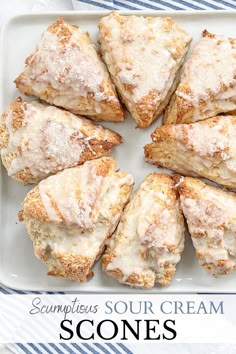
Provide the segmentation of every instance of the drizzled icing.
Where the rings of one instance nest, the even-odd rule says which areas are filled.
[[[105,240],[110,234],[113,230],[114,226],[119,218],[120,214],[115,215],[117,216],[111,219],[111,224],[105,224],[99,223],[94,230],[86,229],[79,230],[77,225],[72,225],[68,228],[69,227],[59,227],[53,223],[45,224],[41,224],[40,228],[43,235],[49,234],[54,236],[50,237],[41,238],[40,241],[35,237],[34,242],[35,247],[39,246],[40,252],[46,255],[47,259],[47,264],[51,267],[50,261],[52,261],[50,257],[48,257],[48,248],[54,253],[62,254],[71,257],[71,255],[79,255],[82,257],[91,257],[95,261],[96,258]]]
[[[63,22],[60,26],[63,26],[72,33],[65,43],[57,33],[53,33],[48,30],[44,32],[38,45],[36,52],[34,53],[25,69],[25,85],[29,84],[32,79],[33,81],[34,90],[39,93],[44,91],[48,85],[57,90],[64,96],[66,101],[68,95],[74,95],[75,97],[91,95],[95,101],[108,100],[113,100],[117,101],[115,94],[111,97],[111,86],[101,89],[102,82],[105,80],[109,83],[109,76],[105,66],[99,58],[95,46],[88,37],[87,33],[83,32],[80,28],[76,28]],[[101,109],[98,103],[97,107],[98,113]],[[110,93],[105,91],[110,89]],[[70,103],[65,101],[66,105]]]
[[[131,85],[132,89],[131,97],[136,102],[152,90],[156,90],[156,100],[163,100],[172,85],[176,73],[185,54],[187,49],[187,45],[191,40],[190,36],[184,31],[177,26],[174,22],[167,18],[153,18],[152,20],[139,16],[133,16],[121,17],[123,21],[119,22],[119,15],[113,13],[101,19],[101,31],[102,39],[108,46],[112,60],[118,68],[117,80],[120,80],[122,84]],[[130,96],[129,92],[120,92],[125,96]],[[106,34],[109,29],[109,36]],[[105,53],[105,62],[106,60],[106,51]]]
[[[115,207],[121,192],[121,186],[125,184],[132,186],[133,180],[131,176],[127,174],[121,178],[118,173],[111,171],[107,176],[101,176],[97,174],[97,169],[101,160],[87,161],[83,166],[65,170],[59,174],[48,178],[39,183],[39,188],[40,196],[47,214],[50,221],[56,223],[63,222],[68,226],[73,224],[83,229],[93,229],[98,220],[99,215],[108,216],[107,213],[111,216],[108,212],[110,208]],[[108,190],[114,190],[111,194],[108,201],[105,197]],[[112,219],[108,221],[112,224]]]
[[[173,126],[177,140],[177,147],[179,151],[184,152],[191,150],[195,152],[198,156],[212,158],[216,153],[223,160],[227,160],[231,158],[235,158],[236,152],[236,121],[235,117],[227,116],[223,117],[219,117],[215,122],[210,124],[202,123],[197,123],[186,125],[179,125]]]
[[[215,276],[222,275],[226,270],[226,273],[236,268],[236,224],[235,220],[236,198],[231,194],[221,190],[210,187],[201,183],[200,189],[193,189],[194,198],[188,197],[181,193],[180,199],[183,212],[187,220],[192,239],[197,252],[201,255],[200,262],[203,266],[206,263],[211,263],[215,266],[207,271]],[[223,260],[227,262],[223,266],[219,267],[219,262]],[[188,188],[190,188],[192,184],[187,184]]]
[[[40,182],[35,189],[40,198],[39,206],[40,210],[39,214],[34,212],[32,205],[36,202],[30,191],[23,204],[24,215],[23,220],[34,243],[35,254],[49,267],[49,274],[59,275],[74,280],[85,281],[87,276],[91,276],[91,269],[96,259],[100,256],[106,240],[114,231],[120,218],[122,211],[130,196],[132,190],[133,180],[132,176],[122,172],[115,172],[116,162],[110,158],[103,158],[90,161],[81,166],[65,170]]]
[[[209,119],[208,121],[182,125],[173,125],[173,133],[176,138],[176,144],[177,152],[179,157],[175,159],[174,166],[167,166],[181,173],[193,175],[194,173],[235,189],[236,161],[236,120],[234,116],[219,116],[216,118]],[[214,168],[214,172],[210,171]]]
[[[170,264],[174,267],[180,259],[180,255],[183,249],[184,235],[184,228],[178,202],[175,198],[175,193],[167,184],[163,187],[163,182],[160,181],[162,188],[159,189],[152,184],[148,176],[139,189],[133,196],[127,207],[116,232],[111,241],[111,249],[116,255],[107,266],[106,270],[109,271],[117,269],[121,270],[123,274],[123,282],[126,282],[129,276],[134,273],[144,276],[146,274],[150,274],[162,283],[165,273],[164,265]],[[141,254],[147,254],[143,258]],[[167,195],[170,193],[171,197]]]
[[[195,46],[189,59],[185,65],[180,85],[176,92],[176,95],[190,101],[194,106],[198,106],[201,99],[205,101],[209,99],[212,94],[217,96],[216,99],[225,99],[230,98],[236,95],[236,42],[232,43],[228,37],[214,35],[214,37],[205,36]],[[181,87],[186,84],[190,89],[190,93],[183,92]]]
[[[12,175],[29,167],[31,173],[36,180],[41,179],[50,173],[54,173],[67,167],[71,167],[80,163],[81,154],[88,149],[95,155],[89,142],[93,138],[104,141],[108,138],[108,131],[100,126],[96,126],[86,120],[52,106],[44,105],[37,102],[30,103],[24,102],[20,105],[23,112],[23,126],[16,130],[13,129],[13,112],[10,106],[7,112],[6,123],[6,127],[9,133],[9,140],[8,147],[1,150],[1,155],[6,156],[12,153],[17,155],[12,161],[7,174]],[[86,136],[80,129],[86,125],[89,130],[90,135]]]
[[[82,228],[90,228],[93,226],[95,215],[92,214],[92,209],[97,197],[101,191],[103,182],[102,176],[97,176],[96,171],[96,164],[87,164],[82,168],[74,168],[64,171],[60,174],[49,178],[40,182],[39,186],[40,196],[50,221],[55,222],[60,222],[62,217],[66,224],[75,224]]]

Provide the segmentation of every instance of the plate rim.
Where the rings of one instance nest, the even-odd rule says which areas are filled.
[[[23,286],[18,285],[16,286],[11,282],[12,278],[5,277],[4,272],[0,270],[0,287],[2,285],[8,288],[28,292],[36,291],[43,292],[61,292],[68,293],[107,294],[112,294],[116,293],[123,294],[133,294],[137,293],[142,294],[191,294],[196,293],[203,294],[207,292],[197,286],[196,286],[194,290],[170,290],[162,288],[156,287],[150,290],[146,289],[128,288],[128,286],[115,291],[104,290],[94,290],[78,289],[68,290],[68,286],[49,286],[46,290],[39,286],[35,286],[31,289],[23,285]],[[14,21],[25,20],[34,18],[47,17],[49,18],[63,16],[72,19],[76,17],[80,18],[81,17],[102,17],[113,11],[109,10],[75,11],[71,10],[69,11],[44,11],[28,13],[28,12],[23,13],[11,16],[3,22],[0,33],[0,49],[1,53],[4,53],[4,49],[6,38],[5,34],[14,22]],[[117,10],[115,11],[123,15],[133,15],[163,17],[173,16],[177,18],[178,16],[191,17],[198,17],[212,15],[215,17],[219,17],[232,15],[236,15],[236,10],[230,10],[171,10],[167,11],[163,10]],[[216,286],[214,286],[212,290],[208,288],[207,293],[216,294],[231,294],[236,292],[235,290],[225,288],[224,292],[215,290]],[[0,59],[0,79],[2,83],[3,81],[4,55]],[[3,202],[0,196],[0,226],[2,223],[2,213],[1,213]],[[4,108],[3,96],[0,94],[0,108],[2,112]],[[3,187],[2,178],[0,178],[0,195],[1,197]],[[0,175],[2,175],[3,167],[2,163],[0,161]],[[0,261],[2,257],[0,252]]]
[[[104,16],[112,12],[117,12],[122,15],[133,15],[148,16],[148,15],[157,17],[158,16],[163,17],[167,17],[173,15],[177,16],[184,15],[187,17],[193,15],[199,17],[203,15],[215,15],[213,16],[231,15],[236,14],[236,9],[228,10],[215,10],[212,9],[208,10],[149,10],[90,10],[92,11],[85,10],[77,11],[79,10],[55,11],[35,11],[30,13],[28,12],[22,12],[22,13],[9,16],[7,19],[3,20],[3,22],[0,30],[1,34],[0,39],[2,43],[3,35],[10,23],[16,20],[26,18],[40,17],[49,16],[67,16],[71,17],[80,16],[84,17],[85,16]]]

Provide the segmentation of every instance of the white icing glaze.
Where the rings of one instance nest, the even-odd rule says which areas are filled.
[[[30,169],[32,175],[37,179],[42,179],[50,173],[54,173],[67,167],[71,167],[80,163],[81,154],[88,148],[94,155],[95,153],[90,145],[90,140],[94,138],[103,141],[107,141],[108,136],[111,132],[99,126],[94,125],[85,119],[64,111],[52,106],[43,105],[37,102],[26,103],[22,102],[21,107],[23,111],[23,126],[17,130],[13,129],[13,117],[11,105],[7,112],[6,125],[10,136],[8,147],[1,150],[1,156],[5,156],[11,153],[17,153],[16,157],[12,162],[8,172],[9,175],[13,175],[20,171],[24,170],[26,167]],[[85,123],[90,130],[90,135],[88,137],[81,132],[81,128]]]
[[[176,95],[185,99],[186,100],[191,102],[194,106],[198,106],[201,99],[205,101],[209,99],[212,94],[216,96],[214,99],[226,99],[236,96],[236,44],[232,44],[228,38],[223,36],[217,36],[216,34],[215,38],[210,38],[207,36],[203,37],[195,46],[189,59],[184,66],[184,69],[179,88],[176,92]],[[181,91],[182,85],[189,85],[191,91],[189,94]],[[226,87],[228,89],[225,93]],[[197,111],[195,115],[198,116]]]
[[[107,224],[97,223],[95,230],[83,230],[83,232],[79,231],[77,226],[70,226],[70,228],[64,228],[58,227],[52,223],[46,226],[46,230],[42,225],[42,232],[48,232],[55,235],[51,238],[40,239],[40,243],[36,240],[34,241],[35,247],[39,243],[40,251],[46,253],[48,247],[54,252],[60,254],[67,255],[80,255],[84,257],[90,257],[95,260],[99,252],[100,248],[104,241],[109,235],[111,231],[111,225]],[[110,221],[116,223],[117,219],[118,218],[114,218]]]
[[[109,213],[109,208],[116,205],[120,192],[120,187],[124,184],[133,185],[133,178],[129,175],[125,175],[122,179],[118,174],[114,172],[104,177],[97,175],[97,167],[99,164],[99,160],[87,162],[82,166],[65,170],[59,174],[48,178],[39,183],[39,190],[42,202],[47,213],[49,220],[56,223],[63,221],[67,225],[72,225],[74,224],[83,229],[93,230],[98,220],[99,215]],[[109,195],[109,199],[105,199],[107,191],[114,189]]]
[[[60,174],[51,177],[39,183],[39,191],[42,203],[49,219],[49,222],[42,221],[38,221],[25,215],[24,220],[33,241],[36,255],[46,263],[50,269],[54,266],[60,270],[62,266],[57,259],[57,255],[66,259],[69,266],[73,266],[73,255],[82,261],[86,260],[91,268],[103,248],[105,240],[109,237],[116,227],[122,211],[130,196],[132,190],[133,180],[132,176],[124,173],[114,172],[115,164],[111,159],[110,170],[106,176],[97,176],[97,169],[100,165],[100,160],[88,162],[82,166],[65,170]],[[130,189],[124,193],[123,185],[130,186]]]
[[[174,127],[176,133],[178,145],[178,149],[182,151],[186,151],[192,148],[199,156],[204,157],[208,156],[213,157],[216,152],[218,152],[223,160],[225,160],[231,157],[235,156],[236,150],[236,130],[235,123],[231,117],[223,117],[218,120],[216,124],[207,125],[207,124],[196,123],[187,125],[178,125]],[[181,145],[180,140],[182,140],[186,135],[187,141],[185,145]]]
[[[122,282],[126,283],[128,278],[133,272],[142,276],[149,275],[153,278],[157,277],[157,281],[161,282],[165,276],[165,271],[164,266],[169,263],[174,267],[179,262],[181,253],[184,245],[184,228],[180,213],[178,201],[167,198],[167,192],[171,190],[166,183],[164,189],[164,193],[156,189],[147,177],[140,187],[135,193],[132,198],[122,217],[117,230],[110,241],[111,251],[117,254],[106,267],[107,272],[117,269],[121,270],[123,274]],[[172,252],[167,247],[173,247]],[[146,254],[143,258],[141,253]]]
[[[208,270],[212,275],[217,276],[233,270],[236,266],[236,221],[235,217],[236,203],[236,198],[231,194],[219,189],[212,189],[206,185],[197,191],[192,190],[195,194],[197,192],[197,199],[194,193],[194,199],[190,197],[186,198],[182,193],[180,197],[183,212],[187,220],[189,230],[192,237],[193,243],[196,250],[201,255],[200,264],[211,263],[213,264],[213,268]],[[227,261],[223,266],[219,266],[219,261]]]
[[[55,97],[57,104],[66,107],[70,105],[70,96],[75,97],[91,95],[97,102],[96,107],[97,113],[101,112],[101,107],[99,103],[102,100],[111,100],[118,101],[116,96],[107,92],[108,88],[111,92],[111,86],[101,89],[101,85],[105,79],[109,83],[109,75],[105,66],[99,58],[94,44],[86,39],[87,35],[79,28],[75,28],[63,22],[63,26],[72,34],[69,39],[65,44],[61,39],[57,33],[53,33],[48,30],[44,32],[39,43],[36,51],[33,55],[28,65],[25,69],[25,84],[30,86],[30,81],[33,80],[33,88],[39,95],[50,85],[59,92],[59,97]]]
[[[132,85],[132,100],[136,102],[152,90],[156,90],[156,101],[162,101],[172,85],[177,71],[185,55],[187,45],[191,39],[189,35],[184,31],[179,29],[176,24],[173,24],[171,29],[167,31],[165,27],[168,20],[164,18],[156,18],[149,22],[147,18],[139,16],[127,16],[122,24],[118,20],[118,14],[112,14],[101,19],[101,22],[106,30],[102,33],[103,39],[107,44],[111,53],[111,57],[114,64],[118,66],[118,71],[117,80],[120,80],[122,84]],[[178,55],[177,61],[174,57],[179,49],[182,55]],[[130,92],[121,91],[121,94],[128,97]],[[110,33],[108,37],[106,33],[107,28]]]
[[[215,165],[217,160],[217,178],[219,183],[235,183],[236,161],[236,121],[234,116],[219,116],[214,124],[212,120],[209,124],[197,122],[193,124],[175,125],[172,126],[174,136],[176,137],[176,144],[178,153],[181,154],[178,159],[175,159],[173,169],[186,174],[190,174],[195,173],[207,177],[211,179],[210,170]]]

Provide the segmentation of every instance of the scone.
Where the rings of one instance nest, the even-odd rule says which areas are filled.
[[[178,189],[180,196],[181,207],[186,218],[190,234],[196,251],[197,257],[202,267],[212,275],[216,277],[221,275],[228,274],[236,268],[236,194],[224,191],[221,189],[208,185],[197,179],[188,177],[184,178],[179,178],[179,185]]]
[[[117,97],[114,86],[111,81],[108,72],[87,32],[82,31],[78,26],[66,24],[62,18],[58,18],[56,22],[49,26],[42,36],[34,53],[26,59],[24,71],[19,75],[15,81],[17,87],[23,94],[36,96],[46,101],[51,104],[62,107],[76,114],[86,115],[96,120],[119,121],[123,121],[124,117],[123,111]]]
[[[117,229],[113,235],[108,241],[108,247],[105,254],[102,257],[102,266],[104,271],[111,276],[115,278],[120,282],[134,287],[147,288],[153,288],[156,282],[162,285],[169,285],[175,273],[176,265],[179,261],[184,247],[184,224],[177,193],[175,187],[175,183],[169,175],[153,173],[148,175],[139,188],[132,196],[130,201],[126,206]]]
[[[33,242],[35,255],[49,267],[49,274],[83,282],[92,276],[92,267],[103,251],[105,241],[113,232],[120,218],[122,211],[130,196],[132,190],[133,178],[125,172],[115,172],[116,162],[111,158],[106,157],[87,162],[83,165],[65,170],[40,182],[37,186],[28,193],[23,203],[23,209],[19,214],[19,219],[25,224],[28,233]]]
[[[180,84],[175,92],[165,113],[164,120],[164,124],[190,123],[208,118],[213,117],[221,113],[230,112],[236,110],[236,38],[229,38],[222,36],[212,34],[204,30],[202,39],[195,46],[190,57],[184,66]]]
[[[24,101],[19,98],[11,103],[6,112],[2,115],[0,125],[0,145],[2,161],[8,172],[9,176],[22,183],[35,183],[49,175],[69,167],[76,166],[85,162],[102,156],[108,152],[115,146],[121,143],[121,135],[100,126],[93,125],[90,121],[58,108],[39,103],[35,101],[31,102]]]
[[[170,18],[131,16],[123,16],[113,11],[111,14],[102,18],[99,24],[100,34],[99,40],[104,60],[106,64],[122,100],[136,122],[138,127],[143,128],[148,126],[160,116],[167,104],[178,83],[178,72],[182,64],[189,47],[192,38]]]
[[[236,116],[219,116],[191,124],[168,125],[157,128],[152,135],[153,143],[145,145],[145,155],[146,161],[156,165],[160,167],[164,167],[185,175],[196,176],[202,176],[230,188],[236,188]]]

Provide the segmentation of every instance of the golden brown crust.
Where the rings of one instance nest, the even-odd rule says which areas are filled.
[[[91,268],[94,263],[94,257],[84,256],[79,254],[65,253],[53,250],[49,245],[45,248],[44,243],[39,242],[41,237],[46,243],[48,239],[55,237],[51,231],[50,233],[50,223],[47,224],[40,222],[36,219],[28,219],[26,218],[22,220],[27,225],[27,229],[32,240],[34,244],[34,248],[35,254],[42,262],[46,263],[49,269],[47,274],[51,276],[61,277],[81,282],[85,282],[94,275]],[[43,231],[43,235],[39,234]]]
[[[199,195],[198,193],[207,185],[202,181],[200,180],[195,178],[187,177],[183,178],[182,176],[179,176],[179,180],[178,182],[180,183],[178,187],[178,191],[182,197],[183,196],[185,198],[190,198],[196,200],[198,199]],[[213,186],[208,185],[209,190],[210,190],[214,191],[219,189],[217,189]]]
[[[146,289],[150,289],[154,287],[155,283],[155,278],[153,274],[142,274],[142,275],[135,273],[131,273],[126,279],[125,283],[132,287],[138,287]],[[117,255],[115,254],[117,253],[111,252],[108,247],[105,254],[102,257],[102,269],[110,276],[118,280],[118,281],[123,282],[122,280],[125,276],[123,272],[118,268],[112,270],[108,270],[107,267]]]
[[[89,257],[78,256],[70,255],[66,255],[54,252],[52,252],[52,255],[61,265],[60,271],[58,271],[58,267],[53,267],[49,270],[48,275],[66,278],[69,279],[78,281],[82,283],[87,281],[87,280],[93,276],[93,272],[91,270],[91,264],[93,264],[93,259]]]
[[[48,222],[50,221],[47,213],[45,209],[40,195],[39,187],[38,185],[32,189],[26,196],[23,203],[24,214],[19,214],[23,217],[35,219],[39,220],[43,222]],[[100,159],[94,160],[94,164],[96,165],[96,175],[105,177],[109,175],[113,172],[116,165],[116,161],[108,157],[105,157]],[[58,209],[56,211],[58,216],[61,220],[61,223],[65,225],[63,216]],[[77,194],[78,202],[80,197],[79,191]],[[58,176],[64,172],[62,171],[57,174]],[[118,172],[122,176],[122,172]],[[123,192],[126,192],[126,187]]]
[[[45,209],[44,208],[40,195],[38,186],[37,186],[32,189],[32,190],[28,192],[24,200],[23,205],[23,209],[25,210],[20,211],[18,215],[20,221],[24,221],[24,217],[28,218],[37,219],[42,221],[49,222],[49,219]]]
[[[19,96],[15,101],[12,102],[11,107],[12,113],[11,111],[12,117],[12,129],[14,132],[23,126],[24,116],[23,111],[21,106],[22,104],[22,100]],[[10,133],[6,127],[7,112],[5,112],[1,115],[0,134],[0,149],[9,147],[8,146],[10,137]],[[1,156],[2,162],[6,169],[8,170],[10,167],[13,160],[17,157],[17,153],[20,153],[20,149],[19,151],[12,152],[12,150],[7,156],[3,155]],[[25,170],[16,174],[15,179],[21,181],[25,181],[28,177],[29,171]]]
[[[48,27],[48,31],[57,35],[59,39],[62,44],[68,43],[71,37],[72,33],[70,29],[66,26],[65,25],[64,19],[62,17],[58,17],[58,19],[52,24]],[[78,27],[79,26],[72,25],[72,28],[73,26],[76,30]]]
[[[98,104],[101,106],[101,113],[96,112],[96,103],[92,97],[81,97],[73,99],[73,106],[76,106],[76,108],[67,107],[63,104],[59,102],[61,97],[56,90],[49,86],[44,91],[40,93],[40,96],[35,92],[33,88],[28,86],[27,87],[22,83],[26,79],[23,73],[15,80],[16,86],[20,92],[28,96],[36,96],[50,104],[55,105],[59,107],[67,109],[71,112],[78,115],[82,115],[86,116],[95,121],[105,121],[122,122],[124,119],[124,113],[119,103],[114,101],[102,101]],[[106,82],[103,82],[101,85],[102,89],[100,90],[105,91],[105,89],[108,93],[108,88]]]
[[[66,109],[75,114],[85,115],[95,120],[116,121],[124,121],[124,112],[117,98],[116,92],[105,67],[96,51],[93,43],[87,32],[82,32],[78,26],[67,24],[61,16],[56,22],[49,26],[47,30],[43,35],[35,52],[28,57],[25,62],[26,66],[25,69],[15,80],[16,87],[23,93],[30,96],[36,96],[49,103]],[[73,70],[77,70],[72,66],[78,64],[70,60],[74,49],[76,54],[78,46],[81,50],[76,56],[79,62],[80,53],[86,57],[88,67],[82,70],[82,74],[77,72],[77,75],[88,75],[84,77],[80,77],[82,84],[78,81],[70,83],[68,74]],[[54,45],[55,49],[54,58],[56,60],[55,65],[57,68],[64,59],[61,53],[69,51],[67,57],[68,63],[64,62],[64,69],[54,73],[51,72],[51,68],[44,56],[52,55],[49,50],[48,43],[49,39],[44,38],[45,33],[52,35],[50,40],[55,41]],[[90,71],[94,71],[93,76],[94,80],[90,85],[86,77],[92,78]],[[101,82],[96,86],[96,80],[101,76]],[[82,58],[80,65],[85,66]],[[76,91],[75,86],[82,86]],[[71,80],[76,80],[74,75]],[[89,73],[84,73],[86,69]],[[86,92],[83,92],[85,87]],[[67,73],[66,77],[64,73]],[[99,96],[98,100],[96,96]]]
[[[136,104],[133,112],[132,113],[132,117],[136,120],[138,129],[139,128],[143,128],[147,127],[158,118],[160,116],[155,114],[157,102],[157,94],[156,90],[151,90],[148,95],[145,96],[140,99]]]
[[[168,124],[191,123],[213,117],[219,114],[235,111],[236,107],[235,103],[236,91],[235,79],[236,75],[236,61],[234,53],[236,46],[236,39],[219,36],[210,33],[205,29],[202,34],[202,39],[194,48],[190,57],[184,66],[182,77],[176,91],[173,95],[165,112],[163,120],[164,124]],[[208,80],[205,76],[207,72]]]
[[[112,131],[99,126],[95,126],[89,121],[81,117],[73,115],[69,112],[35,102],[29,102],[23,101],[20,97],[12,102],[1,118],[0,133],[0,147],[5,149],[1,154],[2,161],[8,172],[14,179],[22,183],[34,183],[46,177],[50,174],[55,173],[65,168],[76,166],[90,160],[98,158],[108,153],[115,146],[121,144],[122,140],[120,135]],[[63,155],[68,143],[71,147],[71,150],[67,152],[63,162],[59,163],[60,159],[58,154]],[[11,168],[14,163],[20,165],[17,170]],[[34,152],[29,161],[27,159],[31,150]],[[37,170],[40,164],[41,170]],[[51,128],[54,123],[55,128]],[[42,170],[42,165],[44,165],[44,169]]]
[[[22,104],[23,102],[20,96],[16,100],[11,103],[12,126],[12,130],[15,131],[22,127],[23,125],[24,117],[24,113],[22,108]],[[5,112],[1,115],[0,134],[0,148],[5,148],[8,146],[9,140],[9,133],[6,127],[7,112]]]
[[[184,230],[183,218],[180,212],[178,199],[178,195],[175,188],[175,181],[167,174],[150,173],[146,178],[139,188],[132,196],[130,201],[125,208],[121,219],[117,229],[111,238],[107,246],[106,252],[102,257],[102,267],[105,272],[119,281],[132,287],[153,288],[156,282],[164,286],[169,285],[175,273],[176,265],[180,258],[180,254],[183,250]]]
[[[155,285],[155,276],[152,274],[145,274],[141,275],[136,273],[132,273],[127,278],[125,283],[132,287],[147,289],[152,289]],[[114,253],[109,253],[109,249],[107,249],[106,253],[103,255],[102,260],[102,267],[105,272],[112,277],[122,282],[122,278],[124,278],[124,274],[121,270],[117,268],[113,270],[107,270],[107,265],[112,262],[112,259],[117,255]],[[161,284],[162,286],[166,286],[170,285],[171,282],[176,271],[175,267],[171,264],[165,264],[164,269],[165,267],[165,276],[162,280]]]
[[[115,172],[116,162],[111,158],[106,157],[88,162],[81,166],[65,170],[42,181],[28,193],[23,203],[23,210],[18,213],[19,220],[25,224],[29,235],[33,242],[35,253],[49,268],[48,275],[58,276],[83,282],[93,275],[92,268],[95,262],[102,254],[106,240],[112,233],[116,227],[124,207],[128,200],[132,190],[133,180],[131,176],[124,172]]]
[[[236,188],[236,173],[234,167],[235,156],[234,147],[236,136],[236,117],[232,116],[218,116],[199,122],[191,124],[168,125],[159,127],[151,134],[153,142],[144,146],[145,157],[146,161],[154,164],[159,167],[164,167],[184,175],[195,176],[202,176],[230,188]]]
[[[236,206],[236,194],[228,192],[213,186],[208,185],[198,179],[187,177],[180,177],[178,185],[178,189],[180,196],[181,206],[187,221],[191,237],[196,251],[196,255],[201,266],[208,272],[215,277],[228,274],[236,269],[236,258],[235,245],[236,233],[236,220],[234,211]]]
[[[181,97],[177,97],[175,93],[174,93],[171,98],[170,102],[165,111],[163,118],[163,124],[167,125],[172,124],[187,123],[191,123],[192,121],[192,116],[194,108],[193,104]],[[191,90],[187,87],[183,85],[181,87],[182,92],[186,92],[187,93]],[[200,102],[198,108],[200,109],[202,108],[202,104]]]
[[[12,121],[12,125],[13,131],[15,131],[21,128],[24,124],[24,112],[22,107],[23,101],[21,97],[19,97],[14,101],[12,102],[11,107]],[[7,115],[5,114],[7,113],[3,113],[2,120],[5,123]]]
[[[178,27],[171,18],[160,18],[128,16],[122,16],[113,11],[110,15],[103,17],[99,23],[100,36],[99,40],[104,60],[105,61],[122,100],[137,123],[137,127],[142,128],[146,127],[159,118],[167,104],[171,95],[176,87],[177,83],[176,79],[178,70],[181,66],[191,40],[185,31]],[[161,53],[171,46],[172,47],[170,59],[166,50],[165,59],[161,58]],[[166,80],[163,76],[163,72],[168,72],[168,82],[160,83]],[[156,22],[158,22],[159,28],[159,33],[157,34],[154,28]],[[158,77],[159,82],[155,84],[155,77]],[[175,68],[168,64],[175,62]],[[162,66],[165,60],[165,71]],[[159,66],[155,65],[159,62]]]

